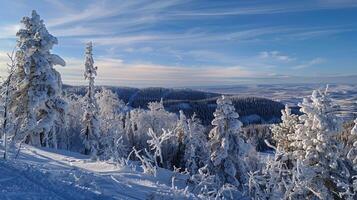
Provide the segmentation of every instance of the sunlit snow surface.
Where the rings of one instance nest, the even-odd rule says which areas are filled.
[[[79,200],[102,199],[121,199],[125,200],[140,199],[186,199],[178,191],[171,188],[171,180],[172,174],[169,170],[160,169],[160,176],[156,177],[148,175],[135,171],[128,167],[122,167],[106,162],[93,162],[86,156],[72,152],[42,148],[40,149],[33,147],[23,145],[18,159],[11,159],[5,162],[1,157],[0,162],[0,200],[25,200],[74,199]],[[1,156],[4,150],[0,149]]]

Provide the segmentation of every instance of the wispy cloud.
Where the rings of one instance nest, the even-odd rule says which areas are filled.
[[[305,31],[298,32],[289,34],[288,37],[291,38],[295,39],[302,40],[310,39],[323,36],[327,36],[336,35],[342,33],[350,32],[356,30],[353,28],[323,28],[321,29],[308,29]]]
[[[57,29],[52,29],[52,34],[56,36],[57,37],[75,37],[79,36],[83,37],[88,36],[96,36],[107,35],[111,33],[110,31],[102,32],[97,29],[93,27],[75,26],[73,27],[72,27],[64,29],[59,28]]]
[[[83,40],[88,40],[87,36],[106,36],[101,38],[93,38],[93,40],[98,40],[98,44],[109,44],[108,40],[112,40],[114,44],[123,44],[123,38],[134,42],[139,41],[148,41],[148,38],[142,39],[149,36],[154,42],[159,38],[154,36],[159,35],[163,42],[176,39],[179,41],[192,39],[194,41],[259,41],[265,36],[284,39],[294,38],[305,39],[322,35],[328,35],[337,34],[352,30],[347,28],[335,28],[323,27],[319,28],[299,27],[266,26],[257,28],[249,27],[228,31],[207,30],[190,32],[191,30],[187,29],[178,33],[171,33],[163,31],[143,31],[162,21],[177,21],[188,20],[179,15],[174,17],[170,16],[177,11],[179,13],[183,10],[188,10],[194,15],[203,15],[207,10],[207,14],[215,14],[219,9],[213,4],[209,4],[196,12],[194,8],[198,6],[191,1],[178,1],[180,0],[149,2],[147,0],[133,1],[126,1],[119,3],[111,1],[95,1],[83,7],[79,6],[73,7],[73,2],[66,3],[56,0],[48,2],[60,10],[61,15],[56,14],[49,19],[45,19],[46,26],[56,35],[60,37],[77,37],[81,36]],[[254,5],[250,8],[241,8],[241,5],[224,7],[222,15],[229,14],[235,14],[230,9],[236,9],[238,13],[251,13],[282,12],[289,11],[288,7],[304,7],[303,4],[284,4],[277,7],[275,5],[261,6]],[[0,38],[13,38],[19,27],[17,24],[11,24],[0,29],[3,34]],[[331,4],[335,5],[336,3],[321,2],[322,6],[316,5],[315,8],[326,7]],[[184,9],[188,6],[192,6],[191,4],[195,5],[190,9]],[[281,36],[275,37],[276,33]],[[212,8],[213,13],[209,13]]]
[[[241,66],[232,66],[228,67],[216,66],[212,66],[192,68],[183,66],[176,66],[162,65],[147,63],[125,63],[122,59],[102,57],[95,60],[95,63],[98,67],[98,75],[96,82],[100,85],[125,85],[134,86],[153,85],[178,86],[201,85],[205,85],[209,84],[237,82],[241,78],[264,76],[264,75],[247,69]],[[66,58],[67,64],[67,68],[57,68],[62,74],[62,78],[65,83],[78,85],[79,84],[85,84],[85,80],[81,79],[84,67],[83,65],[83,61],[73,58]]]
[[[147,47],[148,46],[144,47],[134,48],[130,47],[123,50],[126,52],[133,53],[138,53],[136,52],[142,53],[146,53],[154,51],[155,50],[151,47]]]
[[[111,45],[111,46],[115,45],[132,44],[159,40],[160,38],[159,36],[151,35],[136,35],[138,36],[132,35],[134,36],[113,36],[115,37],[109,36],[99,37],[87,38],[81,39],[82,42],[91,41],[92,41],[97,45]]]
[[[53,19],[47,20],[47,26],[49,27],[53,27],[67,25],[73,23],[80,22],[84,22],[99,19],[108,17],[116,15],[116,13],[118,10],[108,6],[104,3],[97,2],[97,3],[90,4],[90,5],[83,10],[79,11],[74,11],[70,12],[64,13],[63,12],[64,16],[55,18]]]
[[[253,0],[248,6],[244,5],[244,6],[240,5],[238,1],[233,5],[228,8],[220,9],[217,5],[213,4],[209,5],[204,9],[192,9],[188,11],[176,11],[169,13],[173,16],[188,17],[214,17],[244,15],[256,15],[277,14],[281,13],[302,12],[318,10],[329,10],[345,8],[357,7],[357,2],[353,0],[322,0],[318,1],[307,1],[291,2],[287,1],[283,2],[271,2],[264,4],[266,5],[256,4]]]
[[[325,60],[321,58],[315,58],[305,63],[298,65],[292,67],[292,69],[296,69],[295,70],[307,68],[315,65],[321,64],[325,62]]]
[[[95,35],[88,37],[83,34],[79,39],[82,42],[91,40],[98,45],[109,46],[139,44],[150,43],[162,44],[183,45],[198,44],[196,45],[225,42],[227,43],[254,42],[254,43],[261,42],[271,42],[289,40],[306,40],[321,36],[333,35],[350,31],[353,31],[354,29],[332,27],[310,28],[272,26],[274,27],[269,27],[255,28],[232,31],[206,31],[190,30],[190,29],[180,33],[164,32],[136,32],[129,34],[118,34],[114,35],[110,34],[106,35]],[[93,34],[92,30],[88,35]]]
[[[0,38],[1,39],[3,39],[16,38],[16,34],[17,32],[21,27],[21,25],[19,24],[10,24],[12,25],[7,25],[0,27],[0,33],[1,31]]]
[[[265,59],[271,59],[279,61],[288,62],[295,60],[296,59],[287,55],[285,55],[278,51],[264,51],[260,53],[259,57]]]
[[[162,12],[166,9],[180,4],[182,1],[175,0],[171,1],[163,1],[151,2],[144,0],[138,1],[124,1],[119,3],[115,1],[95,1],[87,6],[83,9],[79,9],[74,10],[67,7],[62,3],[58,2],[55,4],[60,4],[63,11],[60,16],[53,19],[47,20],[48,27],[59,27],[66,28],[74,25],[82,24],[91,25],[86,22],[94,24],[98,27],[108,27],[110,26],[118,28],[129,28],[143,26],[147,23],[153,22],[165,19],[165,18],[160,17]]]

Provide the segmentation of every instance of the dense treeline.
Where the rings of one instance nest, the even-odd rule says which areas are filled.
[[[213,118],[212,114],[216,108],[216,101],[220,94],[214,93],[210,93],[188,89],[178,89],[156,88],[146,88],[142,89],[123,87],[105,87],[111,90],[130,107],[147,109],[148,103],[158,101],[162,99],[166,110],[178,114],[181,109],[186,116],[191,116],[195,113],[197,117],[201,120],[204,125],[209,125]],[[232,97],[232,102],[235,108],[241,114],[241,121],[245,124],[253,124],[276,123],[280,121],[281,114],[280,112],[284,107],[284,105],[278,102],[263,98],[251,97]],[[67,86],[63,89],[69,94],[73,94],[84,95],[86,91],[86,87],[76,86]],[[102,87],[97,87],[95,91],[99,91]]]

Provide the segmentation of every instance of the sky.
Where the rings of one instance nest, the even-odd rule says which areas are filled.
[[[111,0],[34,0],[30,1],[20,0],[0,0],[0,75],[5,76],[8,59],[6,54],[12,50],[16,44],[16,33],[21,27],[20,21],[23,16],[30,16],[32,10],[36,10],[43,20],[50,33],[58,38],[59,44],[54,47],[53,52],[61,56],[67,63],[67,67],[55,66],[62,75],[62,79],[65,84],[82,85],[86,83],[83,76],[85,43],[93,41],[95,63],[98,67],[97,85],[129,86],[136,87],[161,86],[167,87],[210,86],[245,84],[301,83],[317,82],[329,83],[357,83],[357,0],[282,0],[278,1],[266,0],[228,0],[224,1],[174,0],[153,1],[143,0],[127,1]]]

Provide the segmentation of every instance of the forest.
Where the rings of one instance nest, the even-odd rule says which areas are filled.
[[[160,177],[161,168],[183,176],[184,185],[171,187],[183,194],[179,199],[333,199],[357,199],[357,120],[344,121],[335,113],[340,108],[329,95],[328,85],[325,90],[314,90],[298,104],[298,110],[269,99],[253,97],[237,97],[233,95],[213,93],[183,89],[150,88],[142,89],[98,86],[95,82],[98,68],[95,64],[95,45],[89,41],[84,48],[83,78],[87,81],[87,86],[76,86],[62,85],[61,75],[54,66],[65,66],[67,62],[58,55],[52,53],[52,48],[59,43],[56,37],[49,33],[43,21],[34,10],[31,16],[22,18],[23,27],[17,33],[17,45],[13,52],[9,52],[8,75],[1,84],[1,135],[4,152],[3,158],[9,162],[16,159],[24,145],[75,152],[89,156],[92,162],[112,162],[119,166],[140,166],[142,172],[154,177]]]

